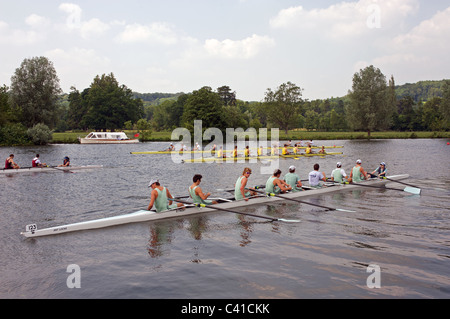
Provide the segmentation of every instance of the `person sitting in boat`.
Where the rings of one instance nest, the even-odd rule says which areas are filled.
[[[175,151],[175,147],[174,147],[173,143],[170,143],[170,144],[167,150],[165,151],[171,151],[169,152],[174,151]]]
[[[362,162],[359,158],[356,162],[356,166],[354,166],[350,174],[349,182],[353,182],[357,183],[362,181],[368,179],[368,175],[367,174],[364,170],[362,166],[361,167]]]
[[[193,183],[188,189],[190,197],[193,199],[193,203],[196,204],[201,204],[210,205],[219,203],[216,201],[206,199],[212,194],[209,192],[206,194],[204,194],[200,186],[202,175],[198,174],[197,174],[193,176]]]
[[[237,145],[236,145],[233,150],[232,152],[232,156],[230,157],[237,158],[238,154],[238,152]]]
[[[5,169],[18,169],[20,168],[18,164],[15,163],[13,159],[14,159],[14,154],[10,154],[10,155],[5,161]]]
[[[271,177],[267,180],[265,189],[267,194],[276,194],[285,193],[288,191],[292,190],[292,189],[291,185],[288,185],[285,181],[280,179],[281,173],[283,172],[279,169],[276,169]]]
[[[40,155],[38,154],[36,154],[36,156],[32,161],[32,167],[36,167],[40,168],[47,167],[47,164],[45,163],[41,163],[40,159],[39,158]]]
[[[217,154],[217,158],[226,158],[225,154],[224,156],[223,146],[220,146],[218,151]]]
[[[326,154],[325,148],[322,144],[322,146],[318,153],[321,154]]]
[[[64,156],[63,163],[62,165],[58,165],[58,167],[69,167],[70,165],[70,158],[66,156],[65,158]]]
[[[326,177],[324,172],[319,172],[320,166],[320,165],[316,163],[313,168],[313,172],[312,170],[309,174],[309,185],[312,187],[321,187],[324,185],[319,182],[322,181],[326,182]]]
[[[296,169],[296,167],[292,165],[292,166],[289,167],[289,173],[287,173],[284,177],[284,181],[289,185],[292,187],[292,192],[294,192],[303,191],[302,184],[299,176],[295,173]]]
[[[331,180],[335,182],[342,183],[344,182],[344,178],[347,179],[348,177],[345,172],[345,171],[342,167],[342,163],[340,162],[338,162],[336,166],[337,166],[336,169],[333,170],[331,174]]]
[[[312,147],[308,144],[307,148],[306,146],[305,154],[313,154]]]
[[[386,165],[385,162],[381,162],[379,167],[371,173],[369,173],[370,177],[373,178],[380,177],[378,178],[386,177],[387,171]]]
[[[249,156],[250,158],[250,153],[249,146],[247,145],[244,151],[244,157],[248,158]]]
[[[198,151],[201,150],[201,149],[198,142],[196,142],[196,144],[192,150],[194,151]]]
[[[150,211],[154,204],[157,213],[185,206],[181,203],[177,203],[173,204],[173,198],[168,189],[160,185],[159,180],[155,179],[152,179],[149,184],[149,187],[152,188],[151,196],[151,200],[147,209]]]
[[[261,146],[258,148],[257,155],[257,156],[261,156],[265,155],[264,152],[263,146]]]
[[[282,155],[291,155],[291,154],[288,150],[288,144],[284,144],[284,147],[282,149]]]
[[[236,200],[240,200],[245,199],[243,200],[248,201],[250,196],[254,196],[257,194],[254,190],[246,188],[247,183],[249,178],[252,173],[252,171],[250,168],[246,167],[247,168],[244,168],[243,174],[238,178],[235,184],[235,198]]]

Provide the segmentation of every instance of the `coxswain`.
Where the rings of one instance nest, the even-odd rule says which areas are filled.
[[[246,188],[247,183],[249,178],[252,173],[252,169],[245,167],[247,168],[244,168],[243,174],[238,178],[235,184],[235,198],[236,200],[240,200],[245,199],[243,200],[248,201],[250,196],[254,196],[257,194],[254,190]]]
[[[313,168],[313,172],[312,170],[309,174],[309,185],[312,187],[322,187],[322,184],[319,182],[322,181],[326,182],[326,177],[324,172],[319,172],[319,168],[320,168],[319,164],[316,163]]]
[[[271,177],[267,180],[265,189],[267,194],[275,194],[284,193],[291,190],[293,188],[285,182],[286,181],[280,179],[281,173],[282,173],[280,169],[276,169]]]
[[[342,167],[342,163],[340,162],[338,162],[335,169],[331,172],[331,180],[335,182],[341,183],[344,182],[344,178],[347,179],[348,177]]]
[[[173,198],[168,189],[160,185],[159,180],[155,179],[152,179],[149,184],[149,187],[152,188],[151,195],[151,200],[147,209],[150,211],[155,204],[156,212],[162,212],[168,210],[173,209],[184,206],[182,203],[177,203],[173,204]]]
[[[204,194],[200,186],[202,175],[198,174],[195,174],[193,178],[193,183],[188,189],[190,197],[193,199],[193,203],[195,204],[199,204],[210,205],[219,203],[216,201],[206,199],[212,194],[209,192],[206,194]]]
[[[302,184],[299,176],[295,173],[296,169],[296,167],[294,166],[290,166],[289,169],[289,173],[287,173],[284,177],[284,181],[289,185],[292,187],[292,192],[294,192],[303,191]]]
[[[5,161],[5,169],[18,169],[20,168],[19,165],[16,164],[13,159],[14,159],[14,154],[10,154],[10,155]]]
[[[66,156],[65,158],[64,156],[63,163],[62,165],[58,165],[58,167],[69,167],[70,165],[70,158]]]
[[[43,167],[47,167],[47,164],[45,163],[41,163],[40,159],[39,158],[39,154],[36,154],[36,156],[32,161],[32,167],[37,167],[41,168]]]
[[[350,174],[349,182],[355,182],[357,183],[362,181],[369,178],[367,174],[364,170],[362,166],[361,167],[362,162],[359,158],[356,162],[356,166],[354,166]]]
[[[371,173],[369,173],[370,177],[373,178],[380,177],[378,178],[386,177],[387,171],[386,165],[385,162],[381,162],[379,167]]]

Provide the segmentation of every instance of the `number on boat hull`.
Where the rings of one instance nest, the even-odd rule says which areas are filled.
[[[26,232],[31,232],[33,235],[37,230],[37,225],[35,224],[29,224],[31,225],[27,225],[26,228]]]

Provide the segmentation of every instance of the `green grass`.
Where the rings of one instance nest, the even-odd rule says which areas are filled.
[[[307,131],[302,131],[292,130],[286,135],[283,131],[279,131],[279,136],[280,140],[331,140],[341,140],[364,139],[368,139],[367,132],[329,132]],[[388,131],[384,132],[371,132],[371,139],[398,139],[421,138],[450,138],[450,132],[401,132]],[[65,132],[63,133],[53,133],[53,138],[52,143],[78,143],[78,137],[84,137],[89,133],[83,132]],[[171,141],[172,131],[165,131],[161,132],[152,132],[150,137],[145,141]],[[125,131],[130,138],[133,138],[135,133],[134,131]],[[268,130],[268,139],[270,139],[270,130]]]

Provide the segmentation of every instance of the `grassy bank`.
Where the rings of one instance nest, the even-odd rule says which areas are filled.
[[[306,131],[288,131],[288,135],[283,132],[285,131],[280,131],[279,136],[280,140],[330,140],[343,140],[364,139],[368,139],[367,132],[328,132]],[[400,132],[389,131],[385,132],[371,132],[371,139],[398,139],[421,138],[450,138],[450,132]],[[52,143],[78,143],[78,137],[83,137],[87,135],[86,133],[74,132],[66,132],[62,133],[53,133],[53,138]],[[152,132],[151,137],[145,141],[171,141],[171,131],[164,132]],[[132,139],[134,135],[134,132],[126,131],[127,135]],[[270,129],[268,137],[270,140]]]

